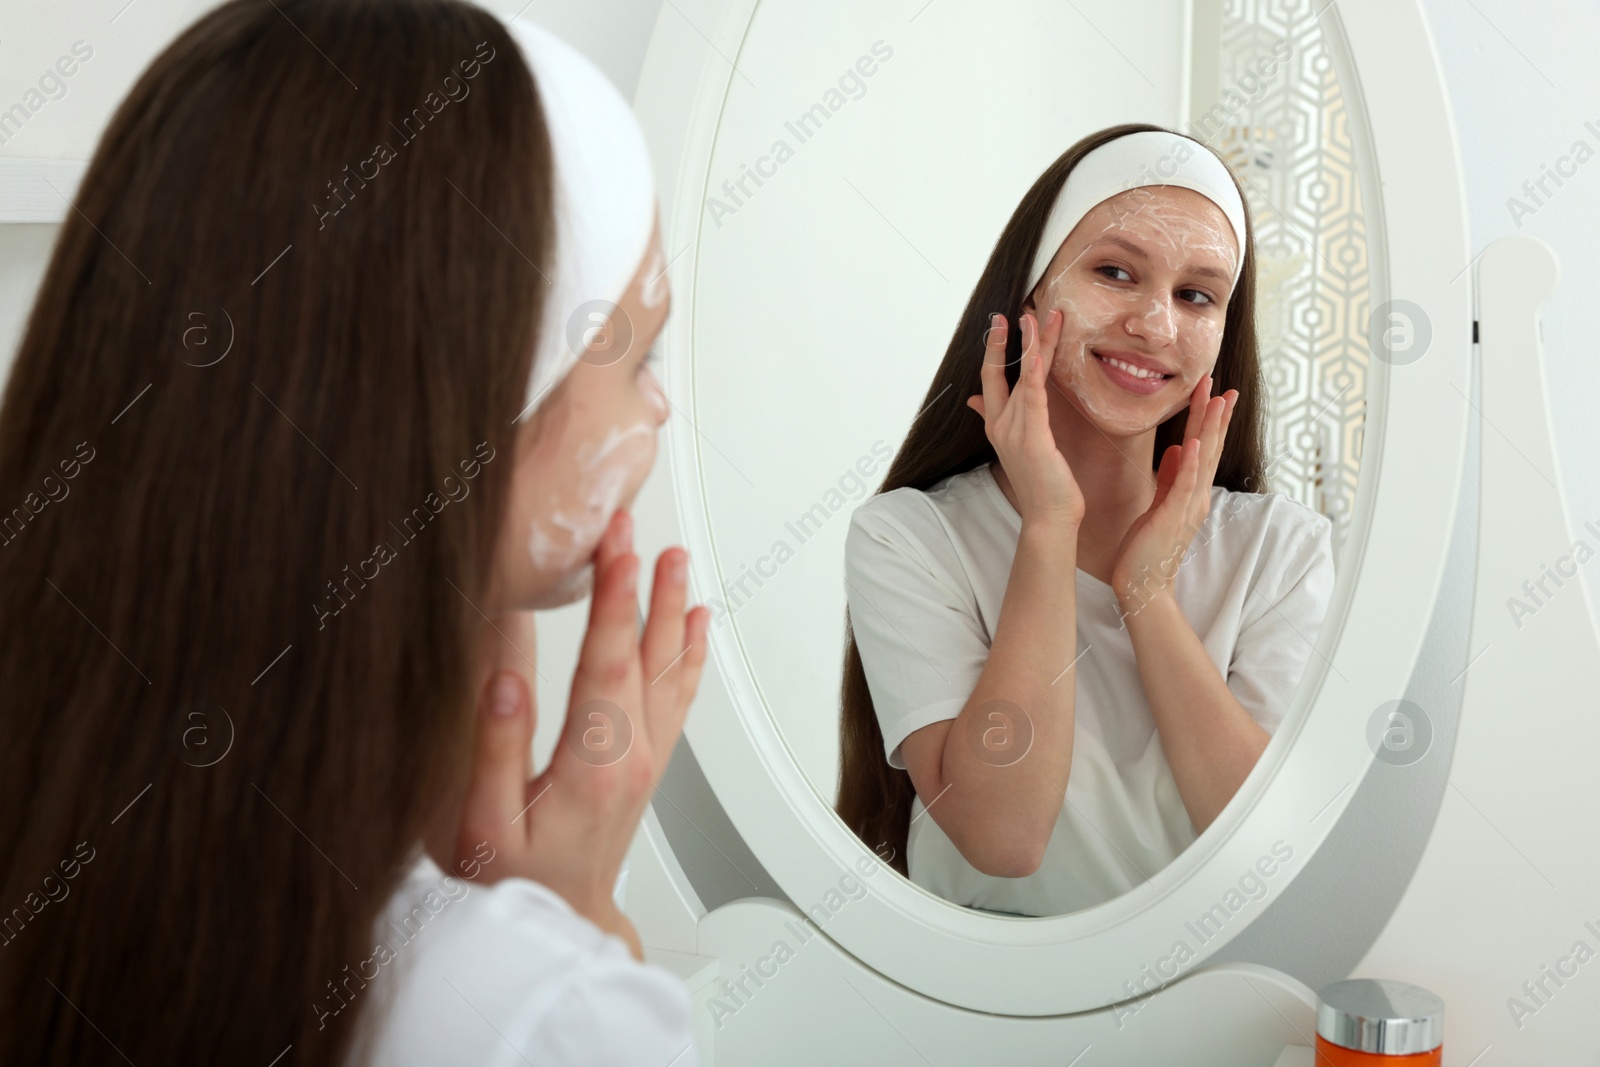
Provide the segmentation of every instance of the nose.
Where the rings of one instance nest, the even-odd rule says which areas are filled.
[[[1145,296],[1130,312],[1123,326],[1130,335],[1146,337],[1153,344],[1163,345],[1172,343],[1176,338],[1176,318],[1170,292],[1158,291]]]

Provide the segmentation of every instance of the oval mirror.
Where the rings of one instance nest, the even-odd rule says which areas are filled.
[[[1471,361],[1463,204],[1444,98],[1420,12],[1410,3],[1369,10],[1227,2],[1012,4],[1005,9],[920,1],[887,5],[710,0],[684,9],[682,33],[657,30],[638,98],[663,180],[662,221],[672,265],[674,310],[663,336],[670,419],[661,464],[676,504],[639,516],[654,538],[687,545],[699,599],[712,605],[714,663],[684,732],[707,779],[756,856],[801,909],[877,865],[869,892],[832,918],[827,932],[857,957],[902,984],[955,1005],[1013,1015],[1061,1014],[1106,1005],[1186,972],[1244,929],[1306,866],[1375,755],[1368,728],[1404,692],[1437,591],[1455,503],[1467,409],[1434,401]],[[1285,696],[1265,750],[1222,812],[1162,865],[1124,863],[1124,885],[1082,906],[1029,915],[951,901],[893,870],[890,850],[870,847],[839,818],[847,534],[927,403],[965,405],[966,397],[926,395],[959,318],[1018,199],[1069,144],[1094,131],[1125,122],[1148,122],[1201,139],[1231,166],[1252,216],[1269,491],[1328,523],[1336,576],[1315,635],[1297,634],[1304,668]]]

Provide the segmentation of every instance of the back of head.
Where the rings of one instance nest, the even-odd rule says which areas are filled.
[[[0,671],[7,693],[0,730],[0,1062],[263,1062],[292,1044],[295,1063],[340,1063],[368,992],[352,970],[372,953],[371,929],[427,819],[461,772],[469,730],[469,654],[506,497],[550,252],[551,152],[533,78],[499,19],[460,0],[233,0],[196,21],[155,60],[117,111],[97,148],[43,279],[0,410]]]

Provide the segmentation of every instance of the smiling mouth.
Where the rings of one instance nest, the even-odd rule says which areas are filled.
[[[1153,381],[1159,381],[1171,379],[1174,375],[1152,371],[1113,357],[1107,357],[1091,349],[1090,353],[1094,358],[1117,368],[1127,374],[1138,379]]]

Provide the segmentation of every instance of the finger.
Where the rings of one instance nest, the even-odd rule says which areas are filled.
[[[1190,462],[1194,461],[1197,467],[1200,448],[1197,438],[1190,438],[1181,445],[1169,445],[1162,457],[1162,469],[1165,476],[1167,460],[1171,457],[1171,483],[1163,494],[1157,482],[1157,495],[1162,505],[1158,511],[1154,503],[1150,504],[1150,510],[1157,510],[1157,516],[1172,536],[1178,536],[1185,523],[1189,522],[1189,505],[1194,493],[1195,478],[1189,475]]]
[[[1053,349],[1045,343],[1037,318],[1030,312],[1024,312],[1023,323],[1024,352],[1022,358],[1022,371],[1019,375],[1019,387],[1025,377],[1030,390],[1038,395],[1028,397],[1027,406],[1035,411],[1042,411],[1045,407],[1045,385],[1049,366],[1053,356]]]
[[[1217,466],[1223,447],[1225,431],[1232,406],[1232,398],[1237,395],[1233,390],[1227,394],[1211,398],[1208,402],[1202,435],[1205,445],[1202,462],[1202,477],[1209,481]]]
[[[1197,438],[1190,438],[1183,447],[1182,459],[1169,496],[1177,506],[1174,516],[1177,520],[1187,522],[1189,518],[1188,508],[1184,505],[1191,500],[1198,481],[1201,453],[1201,441]]]
[[[564,730],[566,743],[583,746],[594,716],[580,713],[584,704],[601,699],[608,704],[599,713],[609,721],[619,713],[630,717],[629,726],[638,725],[630,719],[639,709],[625,706],[630,692],[635,692],[640,674],[637,587],[638,558],[631,550],[631,526],[621,519],[607,533],[596,553],[596,574],[587,627],[572,685],[569,713]],[[587,745],[582,751],[589,752],[594,745]]]
[[[1016,384],[1011,394],[1014,399],[1020,392],[1026,400],[1026,393],[1030,379],[1034,341],[1033,335],[1035,331],[1036,324],[1028,312],[1024,311],[1019,316],[1019,328],[1021,341],[1020,348],[1019,367]],[[1025,410],[1026,404],[1022,405]],[[1008,410],[1010,405],[1008,400]]]
[[[1170,454],[1175,459],[1175,472],[1171,488],[1163,498],[1163,506],[1159,514],[1159,521],[1172,547],[1172,557],[1181,560],[1194,533],[1189,511],[1184,505],[1194,491],[1200,459],[1201,443],[1197,438],[1190,438],[1181,446],[1170,446],[1163,458],[1163,466]],[[1179,448],[1174,456],[1173,448]]]
[[[985,333],[985,346],[981,376],[983,407],[981,412],[987,424],[991,418],[987,413],[993,411],[996,419],[1003,411],[1011,393],[1005,374],[1008,325],[1005,316],[997,314],[991,316],[990,327]]]
[[[661,553],[658,559],[652,586],[650,611],[641,643],[641,658],[645,688],[647,717],[653,717],[654,709],[673,702],[654,699],[652,692],[664,674],[672,668],[684,649],[687,552],[674,546]],[[668,686],[664,691],[675,697],[675,690]]]
[[[1216,399],[1217,412],[1207,420],[1209,447],[1202,464],[1196,489],[1192,521],[1197,527],[1209,510],[1212,490],[1224,447],[1234,405],[1237,399],[1237,391],[1232,390]]]
[[[1223,414],[1219,436],[1218,457],[1220,462],[1220,456],[1227,440],[1227,434],[1231,425],[1231,420],[1237,404],[1238,394],[1237,390],[1230,390],[1225,396],[1226,404]]]
[[[531,772],[532,723],[527,685],[518,671],[494,671],[480,695],[472,776],[462,809],[460,840],[474,843],[486,841],[492,845],[525,839],[525,828],[518,829],[514,821],[525,804],[524,795]]]
[[[708,633],[711,614],[709,607],[700,604],[693,609],[686,618],[685,639],[688,651],[679,665],[682,669],[679,681],[680,691],[686,706],[696,692],[703,668],[709,650]]]
[[[1157,490],[1151,505],[1152,510],[1159,507],[1169,494],[1176,480],[1184,449],[1179,444],[1172,444],[1165,449],[1158,471]]]
[[[1040,425],[1048,426],[1046,385],[1049,366],[1054,352],[1040,335],[1038,324],[1031,314],[1026,314],[1024,321],[1024,335],[1028,343],[1023,359],[1023,373],[1019,378],[1019,388],[1026,382],[1027,392],[1025,400],[1025,428]]]
[[[602,573],[622,554],[631,549],[632,528],[631,515],[625,510],[619,508],[612,515],[595,549],[593,561],[595,570],[594,583],[597,588]]]
[[[1183,438],[1185,442],[1194,437],[1200,437],[1205,413],[1205,407],[1210,397],[1212,378],[1210,374],[1205,374],[1190,394],[1189,411]]]
[[[1054,360],[1065,315],[1058,308],[1051,308],[1046,315],[1042,333],[1037,340],[1037,349],[1047,375]]]
[[[984,333],[985,364],[1004,366],[1005,360],[1004,355],[1008,332],[1008,320],[1003,314],[992,313]]]
[[[1202,440],[1202,452],[1201,471],[1205,483],[1209,484],[1216,467],[1221,450],[1223,417],[1227,407],[1227,401],[1220,397],[1213,397],[1207,403],[1200,436]]]
[[[1230,390],[1223,395],[1226,402],[1221,429],[1223,435],[1221,439],[1225,444],[1227,432],[1231,424],[1231,419],[1237,404],[1239,394],[1237,390]]]
[[[684,616],[684,648],[681,655],[658,682],[658,688],[669,688],[674,700],[658,712],[653,712],[652,731],[652,751],[657,755],[653,782],[658,782],[664,773],[683,728],[689,706],[697,690],[708,651],[707,633],[710,619],[710,609],[700,604]]]

